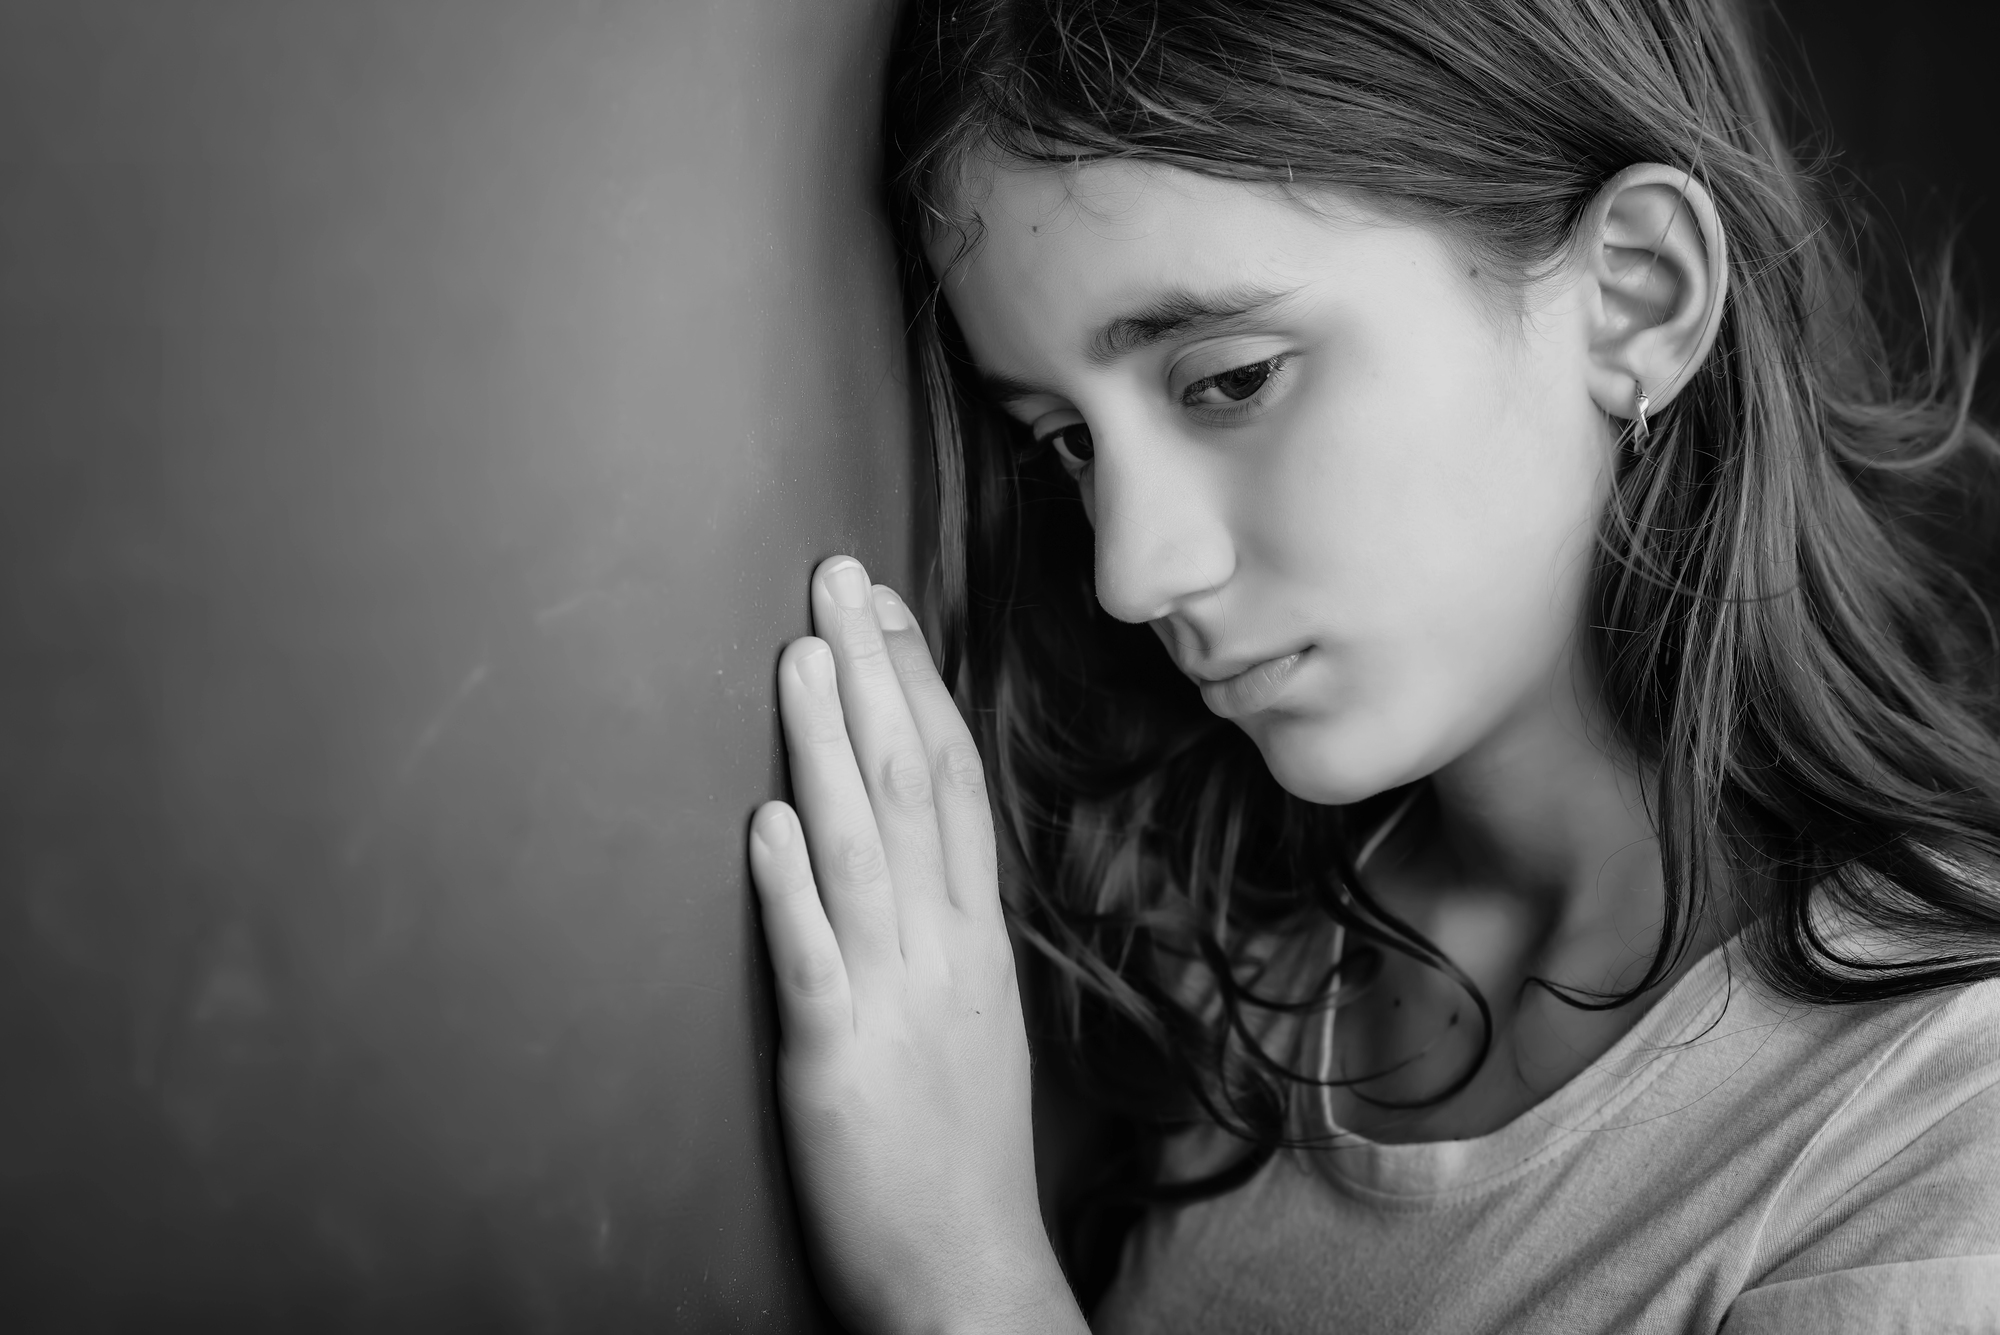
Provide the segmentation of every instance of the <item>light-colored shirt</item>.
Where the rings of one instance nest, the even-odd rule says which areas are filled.
[[[1150,1216],[1128,1241],[1120,1275],[1092,1321],[1099,1335],[1332,1335],[1703,1332],[1749,1335],[1891,1335],[1895,1332],[2000,1332],[2000,979],[1882,1005],[1820,1007],[1784,1002],[1758,982],[1734,946],[1702,958],[1605,1056],[1528,1113],[1487,1137],[1433,1144],[1378,1144],[1348,1136],[1340,1149],[1280,1153],[1249,1184],[1223,1197]]]

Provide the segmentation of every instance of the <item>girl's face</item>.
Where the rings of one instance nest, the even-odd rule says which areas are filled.
[[[1443,236],[1324,191],[1305,202],[1276,190],[1148,164],[1109,162],[1068,169],[990,166],[972,184],[983,236],[946,278],[946,298],[997,401],[1063,456],[1094,526],[1096,596],[1113,617],[1150,624],[1213,711],[1245,728],[1285,788],[1313,802],[1347,803],[1428,774],[1539,719],[1576,713],[1571,648],[1606,494],[1614,433],[1585,386],[1590,330],[1579,285],[1559,273],[1519,294],[1496,292]]]

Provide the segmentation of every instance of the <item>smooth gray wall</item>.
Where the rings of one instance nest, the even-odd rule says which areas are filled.
[[[769,1100],[773,1032],[741,857],[744,819],[781,782],[770,696],[776,650],[806,627],[804,588],[814,560],[841,549],[908,584],[913,470],[893,268],[871,188],[889,4],[867,0],[13,0],[0,5],[0,1034],[0,1321],[8,1331],[560,1331],[816,1329]]]

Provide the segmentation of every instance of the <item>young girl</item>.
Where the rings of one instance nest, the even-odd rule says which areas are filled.
[[[932,629],[846,557],[825,562],[811,586],[817,634],[785,648],[778,685],[798,804],[760,809],[749,844],[782,1006],[780,1089],[799,1192],[824,1289],[855,1331],[1084,1330],[1123,1332],[1860,1332],[2000,1329],[2000,769],[1993,632],[1958,516],[1987,483],[1994,442],[1967,417],[1974,357],[1943,308],[1915,375],[1894,375],[1820,198],[1786,151],[1746,32],[1727,0],[921,0],[905,20],[892,77],[889,164],[942,507]],[[1060,1248],[1043,1225],[1016,946],[1038,1031],[1038,1077],[1086,1097],[1042,1100],[1043,1172]]]

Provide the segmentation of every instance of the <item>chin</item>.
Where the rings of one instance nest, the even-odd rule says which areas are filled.
[[[1260,751],[1275,780],[1290,794],[1322,806],[1351,804],[1407,784],[1429,772],[1418,747],[1388,745],[1382,729],[1357,729],[1344,721],[1286,715],[1263,715],[1240,721]]]

